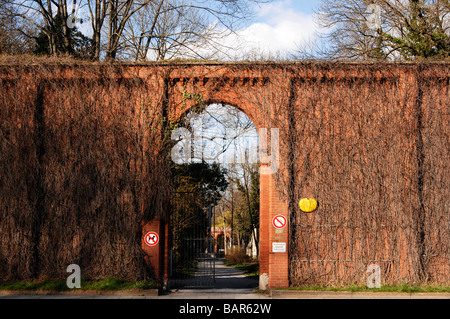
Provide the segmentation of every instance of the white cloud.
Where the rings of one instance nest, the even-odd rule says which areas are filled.
[[[303,12],[295,10],[292,6],[290,1],[279,1],[261,5],[255,10],[259,21],[247,27],[237,31],[236,33],[227,37],[223,43],[229,47],[236,48],[241,55],[253,51],[267,54],[278,55],[283,55],[294,51],[302,44],[313,39],[317,30],[313,14],[307,14]]]

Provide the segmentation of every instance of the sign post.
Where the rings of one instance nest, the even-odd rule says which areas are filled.
[[[274,217],[272,221],[273,226],[278,229],[281,229],[285,227],[287,223],[287,220],[285,216],[281,215],[278,215]]]
[[[272,252],[275,253],[286,253],[286,243],[284,242],[273,242],[272,245]]]
[[[272,224],[275,229],[275,233],[279,233],[280,234],[284,233],[283,227],[284,228],[285,228],[287,224],[287,218],[283,215],[276,215],[272,220]],[[286,242],[272,242],[272,253],[286,253]],[[284,238],[280,238],[277,240],[284,240]],[[277,237],[274,238],[277,239]]]
[[[148,232],[145,236],[145,243],[149,246],[154,246],[158,244],[159,240],[159,235],[155,232]]]

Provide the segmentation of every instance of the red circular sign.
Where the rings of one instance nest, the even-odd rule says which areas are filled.
[[[157,233],[155,232],[148,232],[145,236],[145,243],[150,246],[154,246],[158,244],[159,240],[159,237]]]
[[[272,222],[274,227],[280,229],[285,227],[287,223],[287,220],[285,216],[281,215],[278,215],[274,217]]]

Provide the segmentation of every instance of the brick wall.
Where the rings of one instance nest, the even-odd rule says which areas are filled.
[[[388,270],[394,267],[397,278],[407,281],[415,280],[419,264],[428,269],[428,277],[441,283],[449,281],[448,245],[449,205],[449,90],[450,64],[421,64],[237,63],[194,63],[109,66],[101,65],[61,66],[54,65],[28,66],[13,65],[0,67],[1,90],[19,90],[21,99],[28,95],[26,104],[9,92],[2,94],[2,127],[11,123],[24,123],[34,114],[20,111],[15,105],[39,103],[45,118],[57,118],[63,128],[70,117],[58,115],[62,109],[76,114],[76,97],[67,98],[56,86],[41,86],[42,94],[33,85],[41,80],[64,84],[64,90],[90,81],[100,88],[107,79],[110,86],[103,98],[101,93],[84,99],[95,104],[98,123],[111,123],[123,107],[127,108],[128,125],[141,134],[144,121],[151,120],[157,129],[158,119],[165,117],[176,120],[192,107],[202,103],[226,103],[237,107],[247,114],[258,129],[268,129],[268,152],[271,156],[271,128],[280,129],[280,155],[278,169],[274,174],[260,174],[260,284],[262,288],[284,287],[303,283],[305,278],[320,278],[326,272],[329,284],[337,281],[353,266],[361,277],[367,264],[344,262],[355,253],[364,250],[369,260],[379,260]],[[156,220],[143,219],[141,248],[161,285],[167,280],[169,268],[169,224],[159,210]],[[150,217],[156,209],[149,202],[165,203],[169,200],[159,188],[161,182],[157,179],[150,184],[144,184],[138,211]],[[391,227],[369,236],[356,232],[363,225],[372,229],[369,221],[394,217],[401,223]],[[298,210],[298,200],[308,194],[319,199],[319,210],[306,216]],[[341,220],[340,217],[364,223],[333,231],[323,221]],[[45,205],[61,215],[74,213],[48,196]],[[160,243],[152,248],[144,243],[144,236],[149,230],[160,234]],[[149,151],[158,143],[155,136],[143,136],[138,149]],[[14,268],[4,256],[12,255],[10,246],[1,245],[0,264],[10,269]],[[277,229],[271,224],[275,215],[285,215],[289,224],[283,229]],[[21,236],[18,241],[31,247],[28,234],[32,228],[17,232]],[[15,204],[3,204],[2,216],[22,213],[12,210]],[[372,256],[368,243],[375,238],[382,249]],[[13,235],[10,224],[1,234],[3,243],[8,242]],[[320,266],[314,259],[328,260],[330,256],[343,261]],[[153,173],[152,168],[146,167],[139,176],[144,183]],[[286,252],[272,252],[273,242],[286,244]],[[97,227],[94,206],[84,205],[86,210],[92,210],[91,227]],[[347,246],[352,232],[365,239]],[[2,143],[2,155],[15,152],[8,143]],[[64,132],[64,142],[76,139],[75,132]],[[316,231],[307,233],[298,230],[305,225]],[[417,255],[418,244],[427,257],[423,259]],[[117,199],[129,204],[129,197],[122,194]],[[77,117],[75,125],[93,114]],[[31,131],[38,117],[29,119]],[[350,154],[359,160],[350,165]],[[94,164],[104,170],[101,159]],[[131,168],[123,166],[117,171],[122,172]],[[23,193],[24,201],[29,201],[29,195]],[[81,94],[89,94],[87,89],[80,89]],[[373,150],[384,151],[380,157]],[[395,263],[384,262],[391,259],[395,256]],[[114,143],[106,145],[114,150]],[[314,249],[319,255],[309,254]],[[195,93],[200,99],[192,98]]]

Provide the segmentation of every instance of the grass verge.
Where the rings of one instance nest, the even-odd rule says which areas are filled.
[[[293,287],[284,289],[276,289],[279,290],[308,291],[326,291],[349,292],[386,292],[409,293],[450,293],[450,286],[416,286],[404,284],[395,286],[383,285],[379,288],[369,288],[366,286],[361,286],[353,285],[341,287],[312,286]]]
[[[147,281],[128,281],[116,278],[109,277],[105,279],[97,281],[90,281],[83,279],[81,281],[81,286],[80,290],[121,290],[144,289],[156,289],[157,287],[156,283]],[[35,281],[29,282],[25,281],[15,282],[0,282],[0,290],[22,290],[31,291],[35,290],[46,291],[67,291],[72,290],[67,287],[66,281],[62,280],[44,280],[40,281]]]

